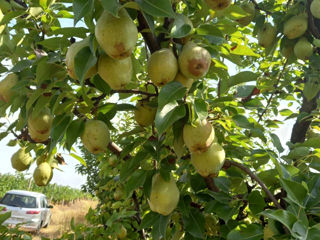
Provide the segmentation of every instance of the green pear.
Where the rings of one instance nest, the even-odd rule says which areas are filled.
[[[178,62],[176,58],[171,49],[165,48],[154,52],[151,56],[148,61],[148,65],[147,69],[148,75],[152,82],[157,86],[162,86],[168,83],[169,82],[173,81],[178,71]]]
[[[185,144],[188,148],[190,152],[199,152],[197,153],[203,152],[208,150],[208,149],[215,139],[215,133],[214,129],[210,123],[205,119],[201,120],[203,121],[197,121],[193,127],[191,124],[186,124],[183,129],[183,139]]]
[[[185,87],[188,89],[190,89],[194,81],[194,79],[185,77],[184,75],[179,72],[178,72],[174,80],[179,82]]]
[[[204,177],[212,176],[214,175],[218,175],[218,173],[222,167],[224,163],[225,159],[225,152],[223,148],[217,143],[212,143],[212,144],[206,152],[199,153],[195,153],[195,152],[191,153],[191,162],[194,167],[199,174]]]
[[[217,10],[219,11],[224,9],[230,6],[230,5],[232,1],[233,0],[205,0],[207,4],[211,9],[216,11]]]
[[[157,108],[150,106],[148,101],[144,100],[140,100],[136,105],[136,109],[134,111],[134,117],[136,121],[140,126],[145,127],[151,125],[154,121],[157,109]]]
[[[38,165],[34,171],[33,176],[33,178],[35,182],[38,186],[45,186],[51,181],[53,174],[53,172],[51,167],[48,162],[43,162],[45,163],[41,163],[39,166]]]
[[[176,207],[179,201],[179,199],[180,195],[179,190],[173,177],[171,175],[169,181],[165,181],[161,176],[159,173],[158,173],[153,176],[152,181],[151,191],[150,195],[149,204],[151,210],[158,213],[166,216],[170,214]]]
[[[101,77],[111,88],[116,90],[123,89],[131,80],[133,71],[132,66],[132,62],[131,58],[128,58],[120,60],[115,59],[111,58],[106,55],[102,55],[104,56],[100,56],[98,63],[98,72]]]
[[[12,155],[11,159],[11,163],[12,167],[18,171],[23,171],[29,168],[32,162],[32,158],[30,153],[27,153],[25,148],[20,148],[17,152]]]
[[[52,115],[50,110],[47,106],[41,109],[41,111],[37,114],[34,113],[34,112],[29,115],[28,120],[28,128],[30,136],[33,140],[37,142],[41,142],[45,141],[49,138],[53,120],[53,115]]]
[[[66,56],[66,63],[68,74],[70,77],[76,80],[78,80],[78,78],[75,73],[75,63],[74,61],[75,57],[80,50],[85,47],[89,46],[89,38],[85,38],[84,40],[77,42],[73,43],[68,49]],[[85,76],[85,79],[89,78],[93,76],[97,73],[97,68],[95,64],[94,66],[89,69]]]
[[[209,52],[204,48],[201,47],[190,41],[184,45],[184,46],[180,55],[179,56],[178,61],[180,70],[183,75],[188,78],[198,79],[206,75],[209,69],[211,62],[211,56]]]
[[[14,90],[11,89],[16,85],[18,81],[18,77],[16,74],[12,73],[9,73],[0,83],[0,101],[9,102],[14,93]]]
[[[309,59],[309,57],[311,57],[313,53],[313,46],[305,37],[301,37],[298,42],[295,44],[294,49],[294,53],[296,57],[300,59],[305,60]]]
[[[120,232],[117,234],[117,237],[120,239],[125,239],[127,235],[127,231],[125,227],[122,225],[121,226]]]
[[[312,15],[316,18],[320,19],[320,0],[313,0],[310,6],[310,8]]]
[[[122,199],[124,195],[123,189],[120,187],[116,188],[116,189],[113,195],[114,199],[114,200],[118,201]]]
[[[108,160],[109,165],[113,167],[117,165],[118,159],[116,155],[113,155],[109,157]]]
[[[107,11],[104,11],[98,20],[95,27],[95,35],[98,42],[102,49],[111,57],[115,59],[121,59],[128,58],[131,54],[136,44],[138,37],[138,32],[137,28],[135,24],[124,8],[119,11],[118,16],[119,17],[115,17]]]
[[[110,135],[109,130],[107,126],[103,121],[97,120],[90,120],[85,123],[85,126],[84,131],[81,137],[82,142],[86,149],[90,152],[94,154],[96,154],[104,152],[107,148],[110,141]]]
[[[236,20],[241,26],[246,26],[250,24],[254,18],[255,16],[255,5],[251,2],[245,2],[240,5],[243,10],[249,14],[249,15]]]
[[[283,32],[285,36],[289,39],[293,39],[297,38],[301,36],[307,31],[308,27],[308,19],[306,15],[302,14],[295,16],[292,17],[284,23]]]
[[[269,23],[266,23],[262,29],[258,31],[258,41],[259,45],[260,45],[265,48],[271,46],[274,41],[276,37],[277,31],[277,29]]]

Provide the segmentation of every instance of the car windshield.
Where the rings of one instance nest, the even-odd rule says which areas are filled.
[[[27,208],[36,208],[36,198],[34,197],[22,195],[14,194],[6,194],[1,201],[1,204],[18,207]]]

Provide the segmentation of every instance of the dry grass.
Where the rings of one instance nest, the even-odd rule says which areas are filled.
[[[73,217],[75,224],[82,223],[86,223],[85,216],[88,211],[90,207],[95,208],[98,202],[90,200],[78,200],[71,204],[67,205],[54,205],[54,208],[50,210],[52,213],[51,222],[47,228],[42,228],[40,232],[37,236],[33,236],[33,240],[40,240],[41,238],[40,236],[46,237],[51,239],[60,237],[62,234],[70,229],[70,222]]]

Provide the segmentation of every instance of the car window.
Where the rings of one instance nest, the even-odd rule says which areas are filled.
[[[13,206],[27,208],[36,208],[36,198],[34,197],[21,195],[15,194],[6,194],[2,200],[1,203],[9,206]]]

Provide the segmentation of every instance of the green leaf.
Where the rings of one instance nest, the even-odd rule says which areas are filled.
[[[214,200],[209,202],[208,203],[206,207],[206,212],[213,212],[215,213],[222,219],[226,222],[228,222],[232,217],[238,210],[236,207],[230,207],[227,202],[224,204]]]
[[[308,193],[308,190],[301,184],[297,182],[285,179],[280,179],[281,182],[283,186],[287,193],[287,197],[298,205],[302,207],[304,206],[304,200],[306,197]]]
[[[125,165],[121,168],[120,173],[120,178],[121,180],[125,180],[130,176],[139,168],[140,164],[140,162],[149,157],[149,153],[147,151],[141,150],[132,158],[127,161]]]
[[[280,222],[284,225],[289,229],[293,229],[292,228],[294,224],[297,220],[296,216],[295,216],[290,212],[289,212],[285,210],[279,209],[277,210],[264,210],[266,211],[262,212],[262,215],[266,215],[265,216]]]
[[[94,1],[92,0],[74,0],[73,2],[74,20],[74,25],[76,25],[78,21],[88,13],[92,11],[93,11]]]
[[[93,77],[92,82],[98,90],[99,90],[103,93],[108,94],[106,95],[110,94],[111,90],[110,86],[101,78],[99,74],[97,74]]]
[[[66,27],[64,28],[59,28],[52,31],[53,32],[49,34],[52,35],[63,35],[65,39],[66,38],[73,37],[85,38],[87,33],[90,31],[86,28],[82,27]]]
[[[82,119],[77,119],[73,121],[72,121],[68,127],[66,133],[66,147],[68,151],[70,151],[73,144],[79,136],[81,136],[84,129],[84,120]]]
[[[72,115],[68,114],[64,115],[60,115],[54,118],[51,131],[51,136],[52,140],[50,144],[50,152],[55,147],[56,143],[60,141],[63,136],[64,136],[65,132],[69,125],[72,120]]]
[[[163,108],[167,103],[180,99],[184,97],[186,92],[186,88],[179,82],[173,81],[165,85],[161,90],[159,94],[158,101],[158,107]]]
[[[79,79],[81,84],[82,84],[86,75],[86,74],[90,68],[94,66],[97,62],[97,60],[96,56],[93,55],[90,49],[90,47],[84,47],[77,53],[74,60],[75,64],[75,71],[76,75]]]
[[[253,214],[257,214],[263,211],[265,206],[265,204],[264,199],[259,191],[254,190],[254,191],[251,192],[248,197],[249,207]]]
[[[0,214],[0,225],[2,225],[2,223],[3,223],[8,219],[11,217],[11,212],[8,212]]]
[[[198,117],[201,120],[206,119],[208,115],[208,107],[206,103],[203,99],[196,99],[194,102],[194,109],[195,113]]]
[[[104,9],[106,10],[114,16],[116,17],[118,16],[118,12],[120,5],[118,1],[119,0],[102,0],[101,3]]]
[[[248,71],[244,71],[230,77],[228,86],[230,87],[243,83],[247,82],[256,81],[259,76],[259,74]]]
[[[245,225],[243,224],[240,226],[228,233],[227,238],[227,240],[261,240],[263,237],[263,227],[256,224]]]
[[[175,14],[172,9],[171,0],[136,0],[136,1],[141,9],[145,12],[155,17],[170,17],[174,18],[175,16]]]
[[[194,237],[203,239],[204,234],[205,230],[205,220],[203,215],[198,209],[192,208],[191,207],[189,214],[187,215],[183,215],[182,220],[183,218],[184,227],[185,231],[189,233]]]
[[[171,36],[174,38],[181,38],[187,36],[191,32],[193,28],[192,23],[188,18],[187,16],[180,14],[176,16],[171,29]]]
[[[85,160],[81,157],[73,153],[70,153],[70,157],[71,156],[77,160],[84,166],[86,166],[87,165]]]
[[[70,44],[67,38],[63,37],[53,37],[39,42],[36,44],[42,45],[44,47],[49,49],[50,50],[55,50],[62,49],[66,47]]]
[[[254,90],[256,86],[252,85],[241,85],[243,86],[238,86],[237,88],[237,92],[236,97],[239,98],[245,98],[251,95],[252,91]]]
[[[186,115],[186,110],[184,105],[179,105],[174,101],[173,101],[164,106],[162,109],[158,108],[155,119],[155,125],[158,130],[159,134],[160,135],[166,131],[169,127],[173,125],[173,123],[182,118]]]
[[[239,115],[236,115],[232,117],[233,121],[235,121],[235,122],[237,125],[238,126],[242,128],[246,128],[249,129],[253,128],[253,124],[249,122],[247,118],[245,116],[241,115],[237,114]]]
[[[289,116],[294,113],[289,109],[283,109],[279,111],[280,115],[283,116]]]
[[[13,72],[19,72],[31,66],[33,62],[34,61],[28,60],[22,60],[20,61],[15,65],[14,66],[10,71]]]
[[[279,152],[280,153],[281,153],[285,150],[284,149],[281,144],[281,142],[279,138],[276,134],[270,133],[270,136],[274,145],[277,149]]]
[[[145,179],[146,181],[147,171],[140,169],[138,169],[138,170],[134,172],[128,181],[125,186],[125,188],[127,195],[132,191],[144,185]]]
[[[159,216],[159,214],[151,211],[145,215],[142,220],[140,225],[140,229],[144,229],[152,227],[158,220]]]
[[[166,236],[166,232],[167,226],[169,222],[170,218],[170,215],[166,216],[164,216],[160,214],[158,214],[157,222],[156,220],[153,225],[152,231],[151,233],[154,240],[159,240]]]

